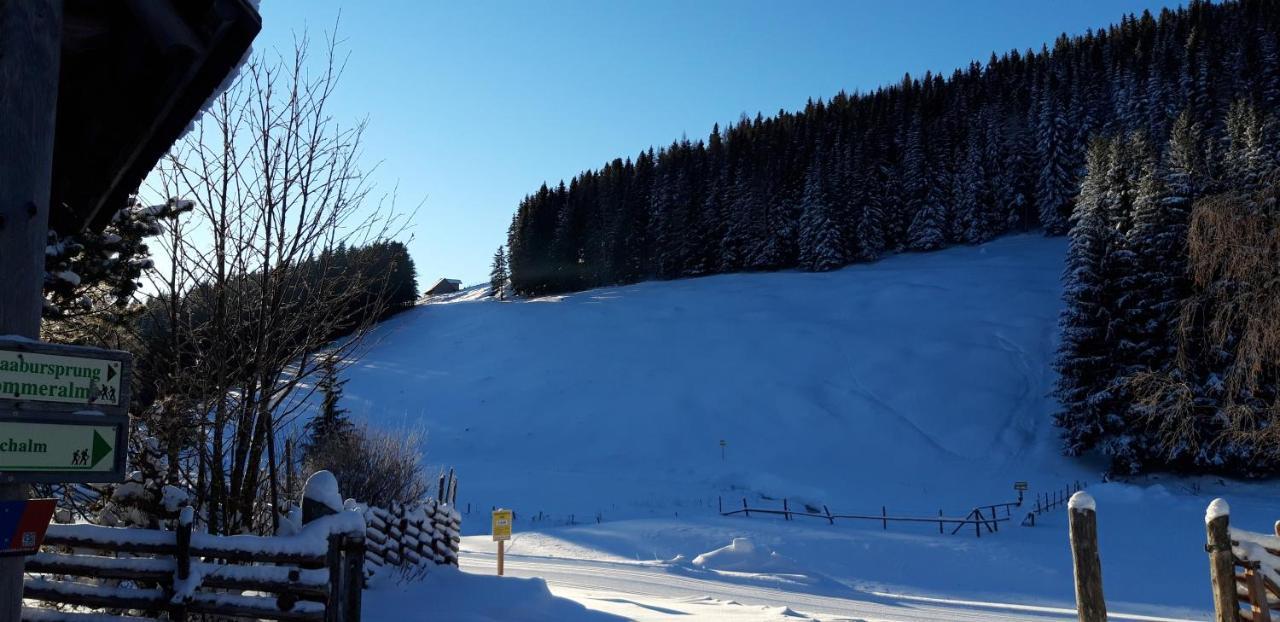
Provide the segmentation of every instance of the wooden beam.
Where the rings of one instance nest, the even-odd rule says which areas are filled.
[[[60,62],[63,7],[61,0],[0,0],[0,99],[0,207],[0,278],[5,284],[5,295],[0,296],[0,334],[36,339],[39,335],[50,198]],[[20,557],[0,558],[0,620],[18,620],[21,615],[24,558]],[[27,485],[0,485],[0,500],[27,499]]]

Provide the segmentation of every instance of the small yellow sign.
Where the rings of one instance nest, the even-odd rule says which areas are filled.
[[[512,533],[513,511],[504,509],[497,509],[492,512],[492,536],[494,541],[505,541],[510,539]]]

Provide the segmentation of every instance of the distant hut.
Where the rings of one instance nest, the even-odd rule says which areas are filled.
[[[425,296],[429,297],[443,294],[459,292],[461,285],[461,281],[455,279],[441,278],[425,291]]]

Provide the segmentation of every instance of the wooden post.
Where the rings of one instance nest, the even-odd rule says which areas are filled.
[[[47,238],[63,24],[63,4],[61,0],[0,0],[0,91],[0,269],[4,292],[0,297],[0,334],[38,339],[43,298],[42,292]],[[23,591],[24,557],[0,557],[0,620],[20,620]],[[0,483],[0,501],[28,499],[27,485]]]
[[[1068,505],[1070,542],[1072,551],[1077,610],[1080,622],[1106,622],[1107,616],[1102,584],[1101,564],[1099,554],[1096,515],[1096,504],[1091,496],[1083,492],[1077,492],[1072,496]]]
[[[343,566],[342,561],[341,540],[342,536],[332,533],[328,538],[328,548],[326,558],[326,565],[329,575],[328,594],[325,611],[325,622],[345,622],[342,617],[345,610],[344,601],[346,594],[342,587]]]
[[[292,448],[292,438],[286,438],[284,449],[285,459],[286,497],[296,494],[294,478],[294,468]]]
[[[345,592],[344,601],[344,622],[360,622],[362,599],[362,593],[364,585],[364,569],[365,547],[364,538],[357,536],[346,536],[343,550],[344,560],[344,586]]]
[[[784,519],[789,520],[791,519],[787,497],[783,499]]]
[[[182,509],[179,518],[178,528],[176,534],[176,576],[179,581],[189,580],[191,567],[191,537],[194,519],[194,510],[188,505]],[[186,603],[172,605],[170,612],[170,620],[177,622],[185,622],[187,618]]]
[[[1215,612],[1214,622],[1240,622],[1234,566],[1235,562],[1229,532],[1229,505],[1221,498],[1212,501],[1206,511],[1207,551],[1209,555],[1211,579]]]
[[[749,518],[749,511],[747,501],[745,497],[744,496],[742,500],[744,516]]]
[[[823,508],[830,525],[834,525],[834,519],[831,514],[827,506],[824,503]],[[1277,528],[1280,529],[1280,527]]]
[[[504,576],[505,541],[499,539],[498,543],[497,556],[497,572],[498,576]]]
[[[938,512],[939,519],[938,523],[939,529],[939,533],[942,534],[944,533],[944,524],[942,520],[943,512],[940,508]]]
[[[1271,622],[1267,591],[1264,584],[1263,575],[1260,571],[1260,563],[1252,562],[1246,568],[1245,573],[1246,585],[1250,606],[1252,622]]]
[[[887,511],[886,506],[882,506],[882,529],[887,531]]]

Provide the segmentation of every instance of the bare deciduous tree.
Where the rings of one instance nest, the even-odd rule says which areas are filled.
[[[162,267],[153,275],[154,298],[141,325],[149,362],[147,390],[157,398],[146,419],[150,432],[165,440],[176,478],[195,474],[196,499],[212,533],[261,531],[275,527],[258,523],[262,499],[279,500],[276,448],[280,431],[302,410],[313,387],[309,380],[326,355],[345,361],[386,306],[387,279],[358,264],[344,249],[385,241],[402,230],[392,199],[372,197],[368,171],[359,165],[365,122],[344,126],[332,117],[329,106],[344,67],[331,37],[318,64],[308,58],[309,41],[303,36],[291,57],[257,57],[248,61],[237,84],[222,95],[156,173],[155,191],[195,201],[194,214],[169,228],[162,237]]]

